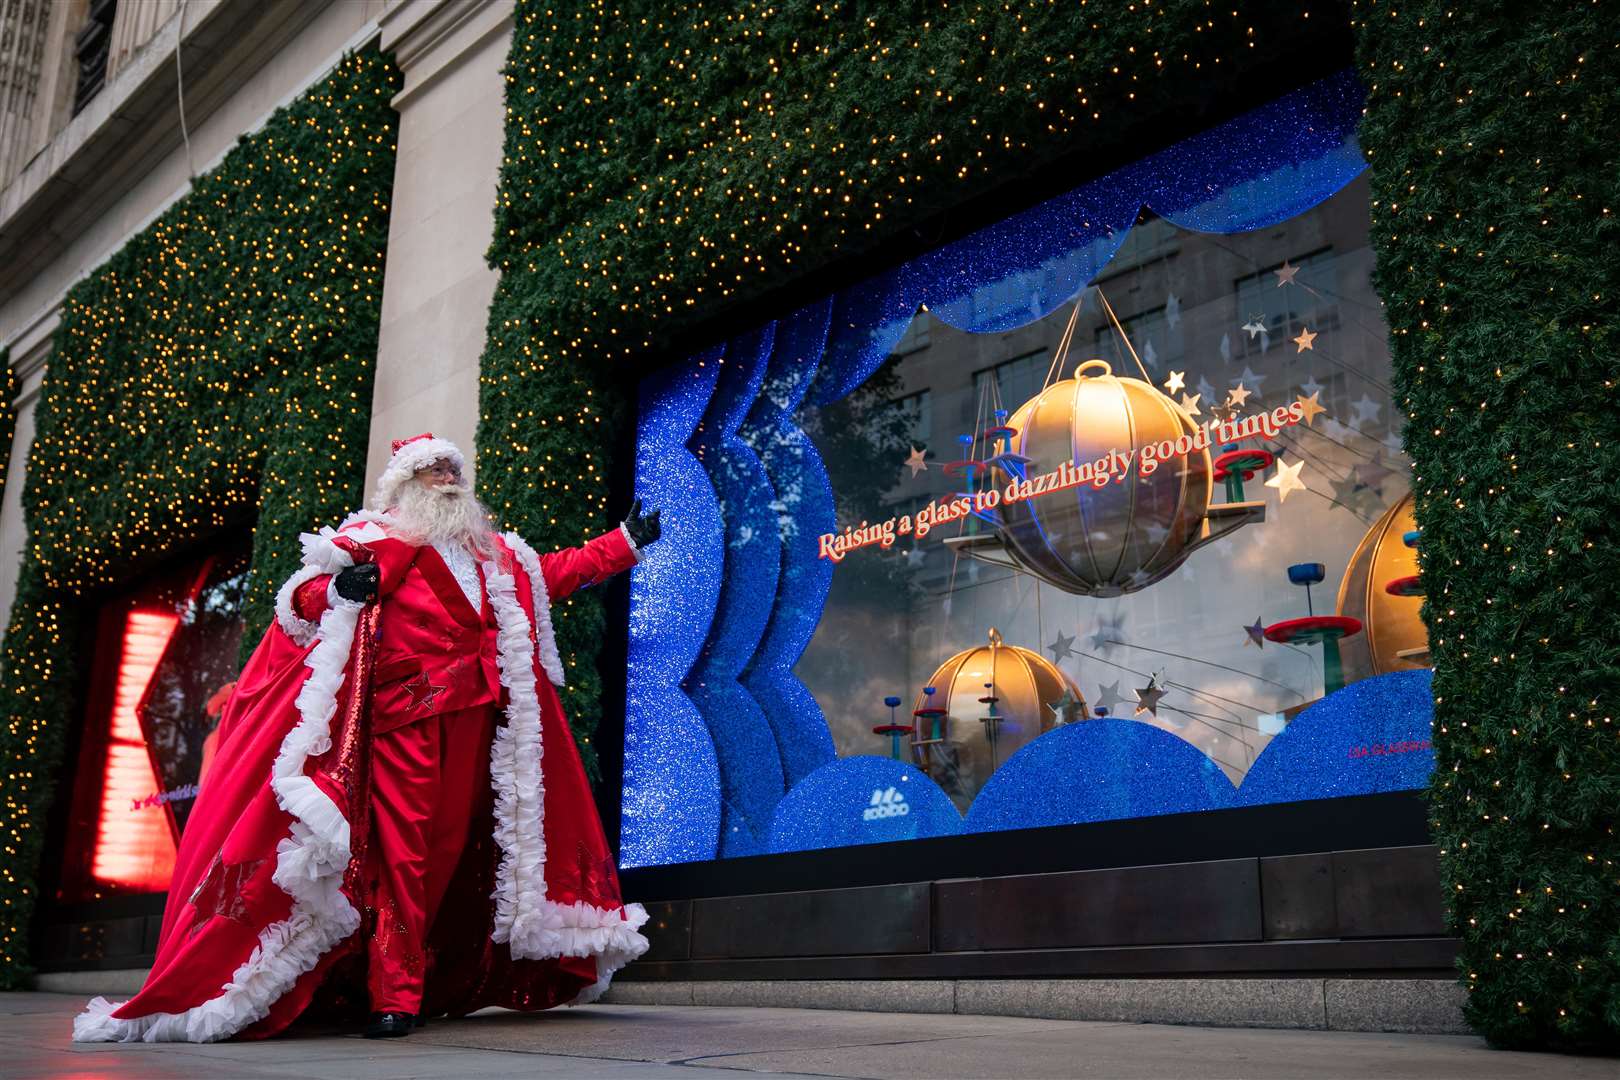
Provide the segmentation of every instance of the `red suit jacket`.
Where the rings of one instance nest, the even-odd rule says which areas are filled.
[[[503,710],[489,761],[493,807],[474,831],[429,943],[441,960],[430,978],[424,1012],[463,1014],[490,1005],[531,1010],[595,1000],[617,969],[646,950],[644,909],[623,904],[613,861],[555,687],[564,680],[549,621],[551,601],[631,567],[639,557],[621,528],[577,548],[541,556],[510,532],[480,569],[490,620],[480,619],[437,552],[398,540],[386,515],[361,513],[334,530],[304,535],[304,568],[281,588],[275,621],[245,667],[219,724],[217,756],[182,835],[154,967],[137,997],[119,1005],[98,997],[75,1022],[75,1040],[204,1041],[275,1034],[300,1014],[333,968],[359,950],[359,874],[366,843],[370,725],[385,726],[488,699]],[[380,566],[380,603],[368,607],[327,594],[329,576],[359,561]]]

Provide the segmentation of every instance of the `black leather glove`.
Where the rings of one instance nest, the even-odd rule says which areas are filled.
[[[378,592],[380,576],[379,568],[375,564],[367,563],[345,568],[336,575],[335,586],[337,594],[347,600],[354,602],[368,602],[374,599]]]
[[[623,524],[632,542],[638,550],[658,540],[661,534],[659,519],[661,511],[657,509],[646,515],[642,515],[642,501],[637,498]]]

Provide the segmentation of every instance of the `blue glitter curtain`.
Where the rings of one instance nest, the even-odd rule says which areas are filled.
[[[1289,219],[1338,192],[1365,168],[1355,136],[1364,91],[1348,69],[809,306],[647,379],[640,391],[636,495],[665,509],[665,538],[632,574],[621,861],[631,867],[754,853],[785,842],[777,804],[814,772],[839,763],[821,709],[791,671],[819,623],[832,575],[832,565],[816,558],[816,535],[834,530],[834,499],[818,452],[791,417],[814,381],[816,404],[831,403],[855,390],[888,357],[921,305],[953,327],[975,333],[1002,332],[1042,319],[1085,289],[1115,254],[1144,206],[1187,230],[1240,233]],[[1153,812],[1154,794],[1133,791],[1111,816]],[[969,815],[968,829],[1007,827],[988,806]],[[844,787],[849,800],[871,790],[863,773]],[[791,846],[812,844],[804,831]]]

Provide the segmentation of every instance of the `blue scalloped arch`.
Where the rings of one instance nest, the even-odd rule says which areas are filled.
[[[1267,745],[1248,772],[1237,794],[1237,805],[1251,805],[1425,788],[1435,763],[1431,740],[1433,709],[1430,669],[1421,669],[1366,678],[1342,688],[1305,709]]]
[[[769,851],[784,852],[887,842],[956,834],[962,830],[962,818],[948,796],[925,774],[913,766],[887,757],[857,756],[835,760],[805,777],[779,802],[770,832]]]
[[[990,778],[969,809],[965,828],[971,833],[1082,823],[1226,808],[1232,804],[1236,791],[1224,772],[1195,746],[1153,725],[1130,720],[1109,718],[1076,722],[1052,730],[1018,750]]]

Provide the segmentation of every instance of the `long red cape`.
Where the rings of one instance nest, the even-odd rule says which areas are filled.
[[[291,617],[286,604],[294,585],[370,557],[370,543],[386,538],[386,516],[360,513],[337,531],[305,536],[305,568],[283,589],[280,615],[246,665],[220,723],[218,752],[182,836],[153,970],[138,995],[119,1005],[98,997],[75,1022],[75,1040],[201,1041],[274,1035],[303,1012],[324,982],[333,983],[364,954],[359,880],[366,834],[369,672],[375,609],[340,600],[321,615],[318,627]],[[472,828],[466,851],[434,925],[424,1013],[460,1015],[490,1005],[530,1010],[592,1000],[605,990],[613,971],[645,951],[643,908],[622,903],[614,864],[552,679],[562,679],[551,632],[545,575],[532,548],[509,532],[484,568],[487,593],[496,617],[504,709],[491,754],[492,808]],[[592,545],[625,545],[614,533]]]

